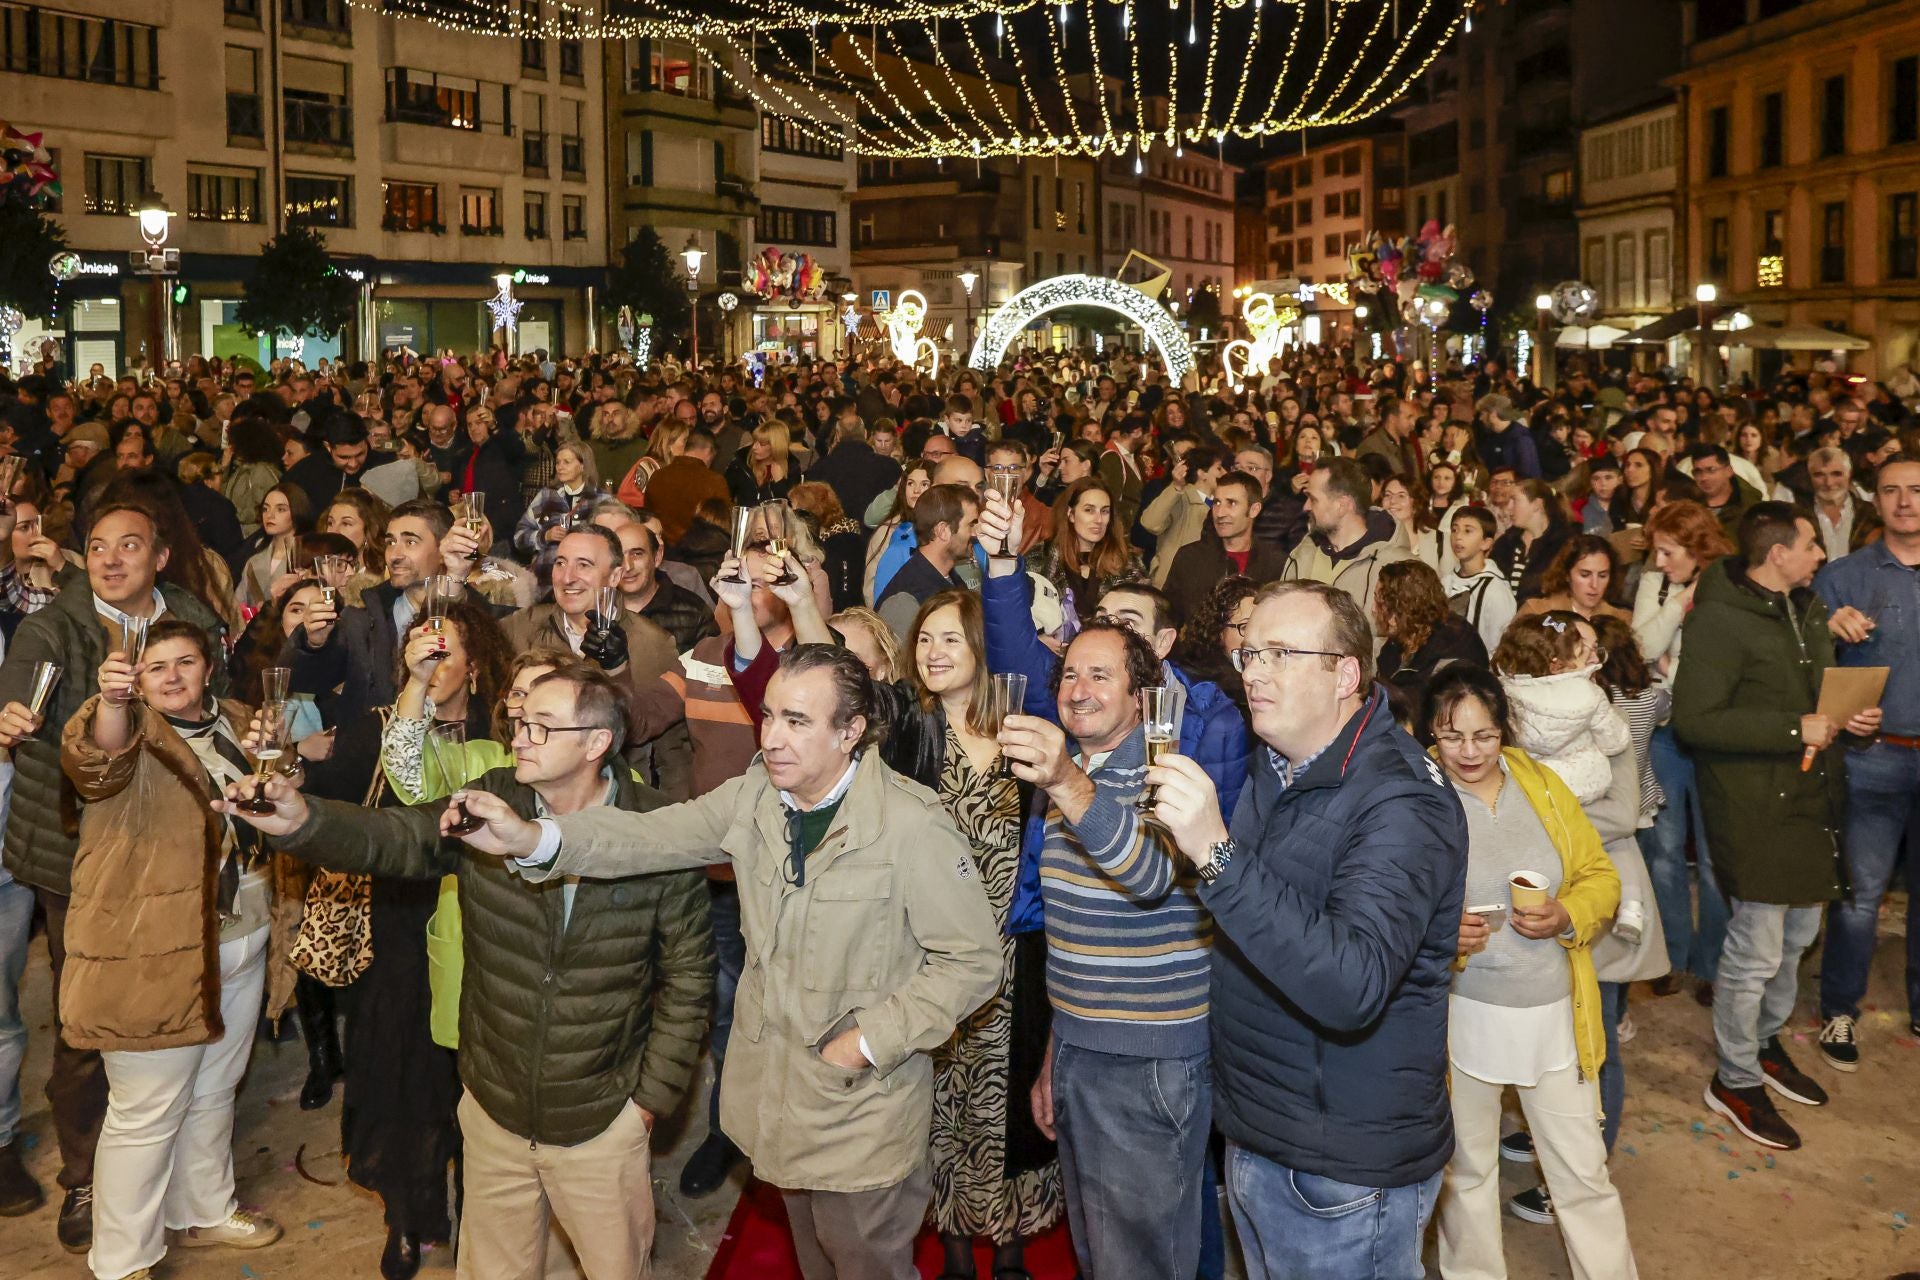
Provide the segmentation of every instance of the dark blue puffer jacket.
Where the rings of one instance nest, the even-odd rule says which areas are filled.
[[[1210,1008],[1215,1125],[1228,1139],[1289,1168],[1373,1188],[1419,1183],[1445,1165],[1454,1146],[1448,1090],[1448,1006],[1464,891],[1468,833],[1459,800],[1435,763],[1393,722],[1383,690],[1376,686],[1362,707],[1291,785],[1284,786],[1268,751],[1258,747],[1231,829],[1238,853],[1214,883],[1201,885],[1201,899],[1216,921]]]
[[[981,591],[986,623],[987,660],[990,671],[1027,674],[1024,713],[1059,723],[1052,679],[1060,659],[1037,638],[1031,619],[1030,580],[1024,571],[983,581]],[[1195,760],[1207,772],[1221,798],[1222,813],[1233,812],[1248,772],[1248,737],[1244,719],[1228,695],[1212,682],[1191,679],[1170,663],[1163,663],[1163,672],[1187,690],[1181,725],[1180,753]],[[1019,877],[1009,912],[1007,933],[1036,932],[1044,926],[1039,879],[1039,855],[1047,803],[1046,793],[1036,789],[1025,821]]]

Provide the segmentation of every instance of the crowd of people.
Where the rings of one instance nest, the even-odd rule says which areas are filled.
[[[710,1195],[742,1165],[782,1193],[807,1280],[903,1280],[923,1230],[939,1234],[946,1280],[1026,1278],[1025,1246],[1064,1218],[1085,1280],[1218,1278],[1231,1231],[1250,1277],[1412,1280],[1431,1248],[1447,1278],[1503,1276],[1501,1161],[1537,1164],[1541,1180],[1503,1210],[1558,1229],[1576,1276],[1638,1274],[1609,1157],[1630,1107],[1631,1003],[1688,993],[1712,1013],[1700,1102],[1766,1148],[1800,1147],[1792,1120],[1879,1048],[1860,1027],[1881,904],[1920,831],[1920,428],[1889,387],[1817,370],[1720,393],[1665,372],[1573,368],[1543,389],[1494,360],[1437,374],[1330,347],[1294,349],[1242,387],[1208,370],[1181,387],[1131,351],[1057,352],[935,378],[877,356],[757,368],[527,353],[259,367],[196,357],[147,377],[41,367],[0,387],[0,740],[9,758],[0,911],[0,1215],[34,1214],[48,1198],[23,1161],[20,984],[36,929],[51,956],[58,1241],[102,1280],[148,1277],[172,1248],[271,1246],[282,1227],[235,1196],[234,1107],[257,1039],[304,1041],[303,1109],[340,1108],[346,1174],[384,1204],[383,1277],[414,1276],[427,1245],[456,1242],[462,1275],[632,1277],[651,1272],[653,1126],[686,1105],[705,1054],[717,1073],[681,1193]],[[1824,929],[1816,1050],[1789,1055],[1801,959]],[[1908,1015],[1920,1021],[1920,927],[1908,897]],[[1502,1133],[1509,1088],[1526,1124]]]

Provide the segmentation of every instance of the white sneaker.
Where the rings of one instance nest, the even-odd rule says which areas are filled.
[[[235,1208],[225,1222],[214,1225],[188,1228],[177,1233],[175,1242],[183,1247],[225,1246],[242,1249],[262,1248],[278,1241],[283,1233],[282,1227],[272,1219],[262,1214],[243,1208]]]
[[[1624,1044],[1631,1041],[1637,1033],[1637,1027],[1633,1020],[1632,1014],[1624,1014],[1617,1025],[1616,1034],[1619,1043]]]

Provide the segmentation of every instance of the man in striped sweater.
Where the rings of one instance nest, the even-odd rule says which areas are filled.
[[[1060,667],[1057,726],[1036,716],[1008,716],[1000,741],[1015,774],[1045,792],[1047,807],[1040,873],[1048,949],[1047,984],[1053,1011],[1052,1044],[1032,1099],[1036,1123],[1059,1143],[1071,1229],[1082,1274],[1102,1280],[1163,1280],[1194,1275],[1200,1250],[1203,1167],[1211,1117],[1207,1016],[1212,926],[1197,897],[1195,877],[1136,811],[1147,761],[1137,691],[1161,681],[1161,664],[1146,640],[1116,623],[1096,620],[1073,640]]]

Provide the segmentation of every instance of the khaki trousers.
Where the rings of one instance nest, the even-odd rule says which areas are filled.
[[[638,1107],[629,1100],[604,1132],[575,1146],[533,1144],[503,1128],[466,1091],[457,1110],[462,1134],[464,1203],[460,1223],[459,1276],[479,1280],[540,1280],[547,1273],[550,1214],[566,1230],[587,1280],[642,1280],[650,1275],[655,1216],[651,1184],[650,1136]]]
[[[913,1262],[914,1245],[931,1200],[930,1169],[924,1164],[906,1179],[892,1186],[863,1192],[783,1191],[801,1271],[806,1280],[918,1280],[919,1273]]]

